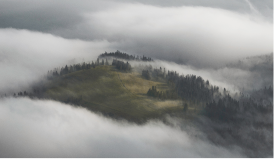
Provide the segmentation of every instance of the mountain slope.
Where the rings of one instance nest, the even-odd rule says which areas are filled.
[[[93,111],[99,112],[115,118],[123,118],[131,121],[140,122],[144,121],[149,118],[158,118],[168,112],[179,112],[183,110],[182,101],[178,100],[165,100],[165,101],[149,97],[146,94],[149,89],[153,86],[157,86],[158,90],[163,91],[172,89],[165,83],[143,79],[140,74],[136,72],[127,73],[119,71],[112,66],[101,65],[94,68],[74,72],[57,77],[44,85],[46,89],[42,96],[44,98],[48,98],[85,107]]]

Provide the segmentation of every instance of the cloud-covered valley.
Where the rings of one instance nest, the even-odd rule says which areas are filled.
[[[151,121],[144,125],[137,125],[123,121],[117,122],[79,107],[75,107],[57,102],[48,100],[33,100],[26,98],[3,98],[0,104],[0,126],[1,130],[0,135],[0,157],[245,157],[240,148],[236,146],[230,149],[218,147],[204,139],[192,137],[187,133],[193,133],[182,130],[178,127],[168,126],[161,122],[157,121]]]

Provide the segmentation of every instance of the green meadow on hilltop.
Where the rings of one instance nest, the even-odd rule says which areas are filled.
[[[129,73],[117,70],[114,66],[104,65],[100,65],[95,68],[91,68],[86,70],[82,70],[66,74],[55,78],[45,85],[46,89],[42,97],[56,100],[67,103],[73,104],[84,107],[90,110],[101,113],[108,116],[121,119],[126,119],[132,121],[141,122],[153,118],[158,118],[168,112],[183,112],[182,100],[161,100],[147,96],[147,91],[155,85],[159,91],[163,91],[172,89],[166,83],[144,79],[139,73],[133,71]]]

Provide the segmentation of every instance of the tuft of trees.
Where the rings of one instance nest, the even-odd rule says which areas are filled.
[[[147,57],[143,55],[143,57],[140,56],[130,55],[126,53],[123,53],[118,50],[116,52],[112,52],[108,53],[106,52],[100,55],[99,57],[111,57],[123,59],[127,60],[131,60],[144,61],[153,61],[153,59],[149,57]]]
[[[273,103],[272,99],[273,95],[273,89],[271,85],[269,88],[264,87],[266,88],[260,90],[254,91],[249,95],[245,95],[242,93],[239,94],[241,95],[238,100],[231,97],[228,92],[224,89],[224,96],[221,98],[210,101],[210,102],[206,103],[205,111],[205,115],[206,115],[210,118],[225,121],[230,121],[237,120],[240,116],[244,116],[246,114],[262,114],[272,113],[273,111]]]
[[[142,73],[142,75],[145,79],[150,80],[151,79],[151,75],[149,71],[147,70],[143,70]]]
[[[214,100],[210,102],[206,103],[205,112],[206,110],[206,115],[212,119],[216,119],[224,121],[228,121],[231,120],[234,115],[240,110],[239,103],[238,101],[230,97],[230,95],[228,95],[218,100],[217,102]]]
[[[163,71],[161,67],[158,69],[157,68],[152,70],[154,71],[152,72],[153,76],[156,76],[154,77],[159,78],[160,77],[161,78],[165,78],[166,74],[165,69],[165,67]]]
[[[106,63],[103,58],[100,64],[99,59],[99,57],[95,63],[92,60],[92,63],[87,63],[83,62],[82,64],[78,63],[79,64],[69,65],[71,66],[66,65],[65,67],[59,68],[61,69],[56,68],[53,70],[48,71],[47,75],[48,79],[53,79],[51,78],[56,77],[62,75],[63,75],[77,71],[83,70],[87,70],[92,68],[96,68],[96,66],[101,65],[108,65],[108,61],[106,59]]]
[[[162,100],[171,99],[179,99],[179,97],[176,92],[171,90],[161,91],[157,91],[157,90],[156,86],[151,86],[153,87],[149,89],[147,93],[148,96],[154,97]]]
[[[155,79],[159,79],[160,78],[165,79],[166,75],[165,68],[162,70],[161,66],[159,69],[155,68],[157,69],[152,69],[151,65],[150,67],[146,68],[147,69],[142,70],[142,75],[144,78],[149,80],[153,78]]]
[[[268,105],[264,105],[263,103],[259,103],[255,101],[252,99],[243,99],[237,100],[232,98],[228,95],[218,100],[217,102],[214,100],[206,104],[205,111],[205,115],[212,119],[224,121],[230,121],[237,120],[238,116],[239,118],[240,116],[236,114],[248,114],[246,113],[255,114],[259,113],[261,114],[265,114],[271,112],[273,112],[273,107],[272,103],[268,103]]]
[[[28,96],[29,94],[25,91],[23,92],[18,92],[18,96]],[[14,95],[15,96],[16,96],[15,92]]]
[[[209,80],[205,81],[202,77],[194,75],[188,75],[184,76],[184,75],[179,76],[179,74],[175,71],[168,71],[168,75],[167,73],[166,78],[168,84],[175,89],[178,94],[183,100],[187,100],[197,102],[207,102],[211,101],[215,98],[219,98],[223,95],[219,92],[219,87],[214,86],[210,85]]]
[[[113,60],[112,65],[116,67],[118,70],[127,71],[128,72],[132,70],[131,66],[128,62],[126,63],[122,61],[114,59]]]
[[[158,78],[164,79],[173,90],[177,97],[185,101],[190,101],[193,103],[199,103],[204,104],[211,101],[216,98],[217,99],[219,99],[222,95],[221,91],[220,93],[219,91],[219,87],[214,86],[210,85],[209,81],[208,80],[206,81],[202,78],[195,75],[180,75],[175,71],[169,71],[169,69],[166,75],[166,73],[165,67],[163,70],[161,67],[158,69],[152,69],[143,70],[142,72],[142,76],[147,79],[153,79],[151,78],[160,79]],[[155,89],[151,89],[148,91],[148,95],[156,97],[160,96],[156,93]],[[164,99],[174,99],[174,95],[166,97],[165,96],[167,95],[162,95],[164,96],[159,98]],[[223,94],[228,93],[224,88],[224,90]]]

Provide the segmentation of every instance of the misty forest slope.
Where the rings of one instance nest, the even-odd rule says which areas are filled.
[[[43,94],[43,98],[48,98],[85,107],[93,111],[100,112],[105,115],[117,118],[123,118],[132,121],[141,122],[146,119],[151,118],[156,118],[162,115],[166,112],[181,111],[183,110],[182,103],[180,100],[165,100],[165,101],[149,97],[146,94],[149,89],[153,86],[157,86],[158,90],[167,90],[171,89],[167,84],[142,78],[138,72],[126,73],[119,71],[112,66],[103,65],[86,70],[81,70],[57,77],[45,84],[46,90]]]
[[[273,89],[272,84],[265,80],[266,85],[263,88],[251,91],[248,95],[241,92],[232,93],[224,88],[213,85],[208,81],[199,76],[187,74],[179,75],[176,71],[168,70],[164,68],[152,68],[151,64],[152,60],[144,56],[141,58],[129,55],[118,51],[114,53],[103,53],[104,56],[113,55],[113,59],[97,57],[97,61],[90,63],[81,63],[63,67],[48,71],[47,78],[34,85],[29,92],[18,92],[18,96],[14,93],[13,97],[27,96],[31,98],[46,99],[51,99],[79,107],[83,107],[93,112],[100,113],[113,119],[121,119],[140,124],[145,123],[151,119],[159,119],[172,125],[166,115],[174,117],[180,121],[185,121],[201,130],[212,143],[223,146],[229,147],[234,145],[241,146],[249,157],[273,156]],[[251,64],[247,61],[229,65],[232,67],[240,68],[259,73],[261,69],[270,68],[265,71],[272,73],[273,62],[264,60],[259,61],[255,60]],[[145,61],[145,65],[140,65],[137,67],[132,67],[128,61]],[[184,129],[184,123],[180,126]],[[112,65],[108,62],[112,60]]]

